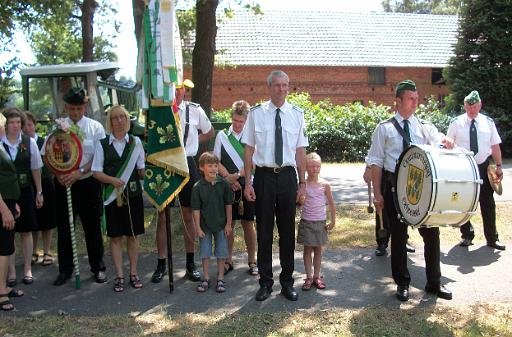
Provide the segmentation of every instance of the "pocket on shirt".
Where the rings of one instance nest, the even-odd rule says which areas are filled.
[[[270,145],[269,142],[271,136],[274,137],[272,136],[274,135],[270,135],[271,131],[269,127],[266,125],[255,125],[255,145],[258,146],[262,146],[260,147],[266,148]]]
[[[283,128],[283,138],[284,144],[290,147],[291,148],[295,148],[298,143],[299,135],[299,127],[296,125],[284,125]]]
[[[94,154],[95,151],[94,146],[94,142],[91,140],[86,139],[86,140],[83,141],[82,144],[83,153],[88,154]]]

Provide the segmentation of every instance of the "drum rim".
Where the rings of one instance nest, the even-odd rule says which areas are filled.
[[[60,169],[53,166],[50,160],[47,161],[48,166],[54,174],[65,174],[70,173],[76,170],[80,165],[82,158],[83,154],[83,150],[81,142],[79,137],[75,133],[71,132],[66,132],[60,129],[57,129],[47,137],[45,152],[48,152],[48,148],[50,145],[50,140],[52,137],[56,137],[58,133],[66,134],[74,141],[73,143],[77,148],[77,158],[75,163],[71,166],[65,169]]]

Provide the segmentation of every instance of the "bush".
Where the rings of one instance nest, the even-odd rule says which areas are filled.
[[[370,102],[368,106],[357,103],[341,105],[334,105],[328,100],[322,100],[315,104],[311,102],[309,93],[293,93],[288,96],[287,100],[291,103],[300,107],[305,111],[306,130],[309,140],[308,152],[316,151],[324,161],[335,162],[363,162],[371,143],[372,133],[379,122],[388,119],[394,115],[390,107]],[[438,103],[432,96],[426,103],[419,106],[417,113],[418,117],[429,121],[438,127],[441,132],[446,132],[451,117],[440,111]],[[219,122],[230,121],[231,109],[212,113],[212,121]]]

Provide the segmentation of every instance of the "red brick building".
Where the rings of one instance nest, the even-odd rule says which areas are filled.
[[[213,78],[213,108],[219,110],[230,106],[233,101],[243,98],[252,104],[268,98],[265,78],[272,69],[283,69],[290,77],[290,92],[309,92],[313,101],[328,99],[337,104],[360,101],[366,104],[371,101],[388,105],[393,105],[395,84],[406,78],[414,80],[422,97],[434,95],[440,99],[449,93],[442,77],[442,68],[447,65],[456,41],[458,24],[457,16],[395,13],[355,13],[316,11],[267,11],[262,15],[255,15],[251,12],[236,12],[233,18],[223,18],[219,24],[216,43],[218,52]]]

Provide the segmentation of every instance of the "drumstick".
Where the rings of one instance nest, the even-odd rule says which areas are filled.
[[[368,185],[368,199],[369,205],[368,203],[367,212],[369,213],[373,213],[374,210],[372,205],[371,186],[371,181],[369,181],[367,185]]]

